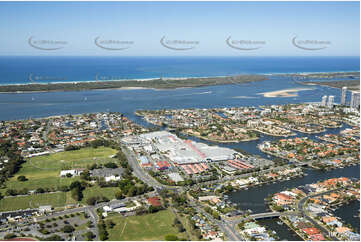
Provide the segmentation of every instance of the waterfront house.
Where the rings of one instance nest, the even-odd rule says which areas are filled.
[[[309,237],[312,235],[319,234],[320,232],[317,228],[313,227],[309,227],[311,228],[304,228],[302,229],[304,233],[305,232]]]

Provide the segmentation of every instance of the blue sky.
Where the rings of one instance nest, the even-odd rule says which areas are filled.
[[[96,55],[105,56],[109,55],[122,56],[359,56],[360,48],[360,9],[359,2],[55,2],[0,2],[0,55],[70,55],[75,56]],[[226,40],[230,35],[232,40],[257,41],[263,43],[243,45],[238,47],[260,47],[255,50],[238,50],[227,45]],[[160,40],[164,35],[166,40],[190,41],[192,43],[174,45],[167,43],[175,47],[194,47],[189,50],[175,50],[166,48],[160,44]],[[128,43],[107,44],[103,41],[102,46],[109,47],[129,47],[125,50],[106,50],[95,45],[94,41],[97,36],[99,40],[128,41]],[[321,50],[306,50],[293,45],[292,40],[295,36],[298,41],[304,41],[301,46],[314,48],[325,47]],[[34,46],[47,47],[62,47],[56,50],[42,50],[29,46],[29,37],[33,37],[30,42],[37,41]],[[320,43],[304,44],[309,40],[324,41]],[[58,41],[58,43],[40,43],[41,40]]]

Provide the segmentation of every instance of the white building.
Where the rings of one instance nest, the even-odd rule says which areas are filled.
[[[322,106],[326,106],[327,100],[327,95],[324,95],[322,98],[321,104]]]
[[[255,128],[259,126],[260,124],[260,120],[248,120],[247,123],[247,127],[251,128]]]
[[[112,175],[106,177],[104,177],[105,181],[106,182],[114,181],[118,181],[122,178],[120,176]]]
[[[346,105],[346,99],[347,91],[347,87],[343,87],[342,89],[341,96],[341,105]]]
[[[351,97],[350,107],[355,109],[359,109],[360,103],[360,93],[358,92],[352,92]]]
[[[63,177],[67,176],[67,174],[69,174],[73,176],[78,176],[82,173],[84,169],[75,169],[71,170],[63,170],[60,172],[60,176]]]
[[[327,106],[330,108],[332,108],[334,104],[334,96],[330,95],[328,98]]]
[[[51,212],[52,210],[52,206],[50,205],[46,205],[42,206],[39,206],[39,211],[40,213]]]

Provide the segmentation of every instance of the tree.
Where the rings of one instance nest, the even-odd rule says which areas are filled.
[[[64,239],[60,236],[56,234],[52,235],[48,237],[43,238],[40,240],[47,241],[63,241]]]
[[[68,146],[66,146],[64,150],[66,151],[79,150],[80,148],[81,147],[70,145]]]
[[[179,232],[184,232],[185,230],[185,229],[181,223],[177,224],[176,226]]]
[[[69,187],[70,189],[71,190],[77,187],[78,188],[82,188],[82,186],[80,182],[78,181],[74,181],[74,183],[73,181]]]
[[[93,225],[92,221],[89,220],[86,224],[88,228],[92,228],[93,226]]]
[[[25,176],[21,175],[22,176],[18,176],[17,179],[19,181],[23,182],[28,180]]]
[[[69,188],[65,185],[63,185],[59,187],[58,190],[64,192],[70,191],[69,190]]]
[[[83,235],[86,239],[87,241],[91,241],[95,236],[91,231],[89,231],[84,234]]]
[[[77,201],[81,201],[83,197],[83,195],[81,189],[82,188],[76,187],[71,190],[71,195],[73,199]]]
[[[88,180],[90,180],[90,174],[89,170],[86,170],[80,174],[81,179]]]
[[[90,145],[91,145],[92,148],[98,148],[99,146],[103,146],[104,145],[104,141],[103,140],[97,139],[98,140],[91,141]]]
[[[17,195],[17,191],[13,189],[7,189],[5,193],[6,196],[16,196]]]
[[[97,201],[96,197],[91,197],[87,199],[86,202],[88,205],[95,205],[95,204]]]
[[[119,200],[126,198],[125,197],[121,191],[117,191],[115,194],[115,198]]]
[[[88,198],[86,201],[87,204],[90,205],[95,205],[96,203],[103,202],[107,202],[110,200],[106,197],[102,196],[95,196]]]
[[[112,228],[116,225],[112,220],[107,220],[106,222],[106,226],[111,229]]]
[[[174,218],[173,225],[175,225],[180,224],[180,220],[179,222],[178,218]]]
[[[178,239],[179,238],[175,235],[171,234],[165,236],[165,241],[177,241]]]
[[[154,213],[160,210],[160,207],[156,207],[151,205],[150,207],[149,205],[148,212],[150,213]]]
[[[103,165],[107,168],[110,168],[114,169],[118,167],[114,162],[110,162]]]
[[[9,233],[5,235],[4,238],[6,240],[12,239],[16,237],[17,236],[13,233]]]
[[[63,232],[66,233],[71,233],[76,230],[75,229],[73,226],[69,225],[65,225],[62,229]]]
[[[43,193],[46,191],[42,188],[37,188],[35,192],[36,193]]]
[[[108,236],[108,232],[106,231],[106,227],[103,221],[101,221],[98,223],[99,239],[103,241],[106,240],[107,240]]]
[[[220,218],[220,216],[218,212],[214,210],[212,211],[212,215],[214,218],[219,220]]]
[[[129,197],[133,197],[132,196],[136,195],[136,188],[133,186],[129,188],[131,189],[128,190],[127,196]]]

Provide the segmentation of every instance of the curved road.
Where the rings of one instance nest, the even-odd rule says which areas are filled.
[[[326,234],[329,235],[332,240],[336,241],[339,239],[331,235],[329,231],[318,223],[314,219],[307,215],[304,209],[304,205],[310,198],[324,195],[337,191],[347,188],[345,187],[341,187],[336,189],[335,189],[319,193],[310,195],[303,198],[298,202],[297,207],[300,213],[316,227],[321,231]]]

